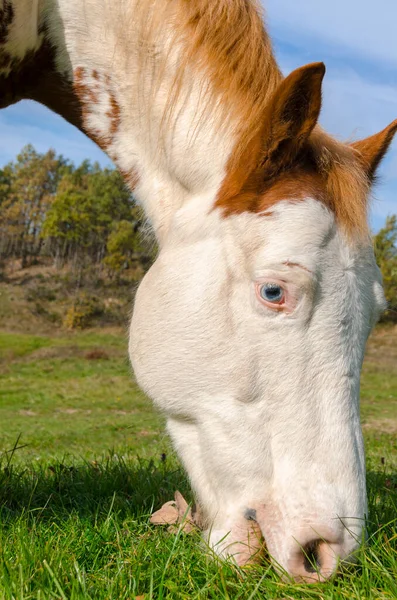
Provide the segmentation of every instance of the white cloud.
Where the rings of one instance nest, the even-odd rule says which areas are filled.
[[[397,38],[396,34],[397,12],[397,0],[377,0],[376,3],[362,0],[262,0],[266,13],[266,19],[272,36],[276,36],[286,42],[293,41],[306,36],[317,40],[321,43],[334,44],[333,51],[340,56],[347,50],[356,56],[371,61],[380,61],[386,66],[395,66],[397,62]]]

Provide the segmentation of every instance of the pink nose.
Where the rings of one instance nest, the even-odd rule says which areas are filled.
[[[360,534],[361,526],[355,529],[340,519],[332,518],[325,521],[319,521],[314,517],[282,519],[284,514],[266,506],[256,509],[255,516],[263,536],[268,551],[274,562],[275,569],[298,582],[314,583],[326,581],[334,574],[341,562],[352,556],[360,544]]]
[[[291,577],[298,582],[314,583],[324,581],[330,578],[337,568],[339,560],[343,557],[343,549],[341,545],[337,543],[329,541],[325,538],[317,537],[315,533],[311,539],[306,539],[300,543],[297,539],[291,546],[289,554],[287,571]]]

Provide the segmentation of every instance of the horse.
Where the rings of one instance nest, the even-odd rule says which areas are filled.
[[[257,0],[1,0],[0,5],[0,101],[2,108],[22,99],[36,100],[59,114],[94,140],[112,159],[145,212],[158,240],[159,255],[138,289],[131,323],[129,352],[138,383],[166,417],[168,433],[188,475],[202,514],[205,541],[218,554],[242,565],[260,556],[264,541],[277,569],[296,581],[323,581],[332,576],[341,561],[351,560],[364,537],[367,510],[364,449],[359,413],[359,379],[367,337],[385,306],[380,273],[375,263],[366,211],[376,171],[397,129],[397,121],[367,139],[345,144],[331,137],[318,125],[324,64],[308,64],[283,77],[278,67]]]

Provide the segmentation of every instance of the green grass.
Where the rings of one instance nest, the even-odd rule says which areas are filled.
[[[389,359],[397,349],[393,332],[382,341],[375,335],[364,370],[362,386],[363,414],[368,466],[368,490],[370,505],[369,540],[360,553],[358,566],[349,569],[329,583],[310,587],[281,581],[265,558],[262,564],[242,571],[229,564],[214,561],[203,549],[198,534],[176,536],[149,524],[148,518],[152,510],[171,498],[177,488],[190,500],[191,495],[185,476],[164,434],[162,421],[134,383],[126,356],[126,335],[116,331],[112,333],[94,332],[52,336],[35,336],[0,332],[0,559],[0,598],[31,599],[153,599],[189,599],[240,600],[293,598],[312,599],[397,599],[397,461],[396,442],[397,420],[397,362]]]
[[[114,335],[99,333],[70,334],[55,338],[1,333],[0,338],[0,418],[1,446],[3,450],[12,447],[16,438],[22,432],[22,443],[26,445],[24,452],[16,454],[15,460],[58,458],[64,454],[77,455],[92,460],[106,449],[128,449],[143,456],[155,456],[154,444],[158,450],[162,443],[167,447],[167,441],[163,436],[160,416],[152,409],[150,402],[134,383],[126,352],[126,336],[122,334]],[[90,359],[90,352],[99,352],[104,358]]]

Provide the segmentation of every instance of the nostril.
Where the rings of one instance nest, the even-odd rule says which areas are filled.
[[[315,573],[322,570],[322,564],[319,547],[323,540],[313,540],[307,544],[302,548],[304,559],[304,566],[305,570],[309,573]]]
[[[293,576],[296,581],[304,581],[310,583],[324,581],[330,577],[335,571],[340,553],[340,546],[334,543],[330,543],[322,538],[316,538],[305,542],[304,545],[297,546],[291,555],[288,564],[288,571]]]

